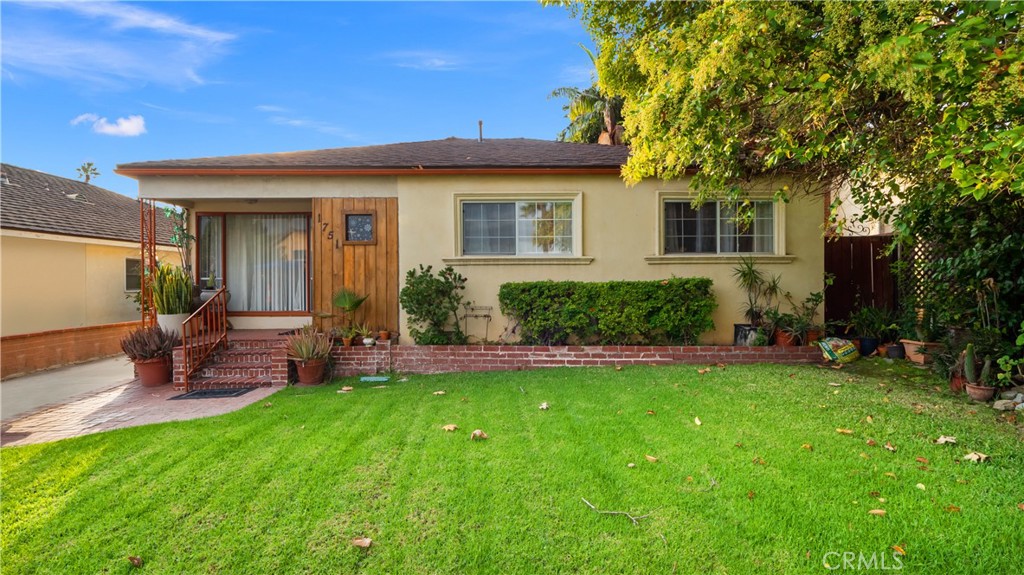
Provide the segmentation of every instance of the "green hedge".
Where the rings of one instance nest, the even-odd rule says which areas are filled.
[[[518,322],[522,343],[532,345],[593,344],[694,344],[701,333],[715,329],[711,316],[717,305],[711,290],[711,279],[698,277],[648,281],[582,282],[566,281],[515,282],[503,284],[498,291],[501,312],[511,320]]]

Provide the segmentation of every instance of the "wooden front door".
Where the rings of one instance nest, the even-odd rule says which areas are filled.
[[[339,313],[332,305],[333,294],[343,286],[368,298],[354,315],[355,324],[366,324],[375,329],[387,329],[394,333],[398,333],[398,198],[319,198],[313,200],[311,240],[313,256],[313,296],[312,305],[314,320],[320,328],[326,330],[344,325],[344,320],[339,316],[328,315]]]

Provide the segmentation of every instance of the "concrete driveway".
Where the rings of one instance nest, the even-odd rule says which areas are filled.
[[[122,357],[61,368],[0,382],[0,405],[3,409],[0,430],[0,445],[9,446],[46,442],[119,428],[170,421],[192,419],[227,413],[263,399],[282,388],[278,387],[259,388],[238,397],[210,399],[167,400],[182,393],[169,384],[147,389],[133,379],[133,366]]]

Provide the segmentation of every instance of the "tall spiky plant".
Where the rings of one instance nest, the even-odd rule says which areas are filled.
[[[182,268],[165,264],[160,262],[154,271],[152,284],[153,298],[157,313],[169,315],[187,313],[191,312],[192,294],[192,283],[186,272]]]

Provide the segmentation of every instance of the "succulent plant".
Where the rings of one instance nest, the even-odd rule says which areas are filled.
[[[158,326],[152,326],[145,328],[139,328],[129,333],[120,340],[121,348],[129,359],[136,361],[154,359],[171,356],[174,348],[182,343],[176,333],[168,333]]]

